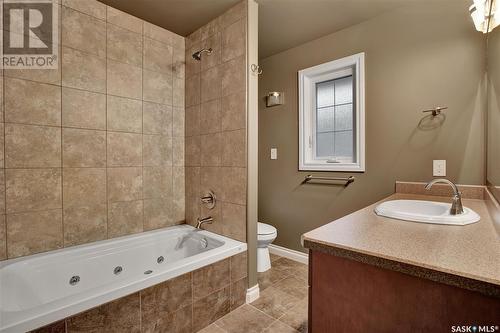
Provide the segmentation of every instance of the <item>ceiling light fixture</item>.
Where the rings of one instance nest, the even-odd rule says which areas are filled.
[[[498,1],[496,0],[474,0],[474,4],[470,6],[469,11],[474,22],[477,31],[485,33],[491,32],[495,28],[500,25],[500,9],[497,5]]]

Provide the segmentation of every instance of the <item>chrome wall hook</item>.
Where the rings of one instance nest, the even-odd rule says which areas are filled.
[[[255,64],[252,64],[251,67],[251,71],[256,74],[259,75],[261,75],[263,72],[261,68],[259,68],[261,67]]]
[[[432,112],[432,116],[434,117],[442,113],[440,112],[449,108],[447,107],[435,107],[435,108],[422,111],[424,113]]]

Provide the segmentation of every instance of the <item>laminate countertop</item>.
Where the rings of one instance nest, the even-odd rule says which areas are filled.
[[[374,208],[382,201],[404,199],[450,202],[450,197],[444,197],[397,193],[379,202],[302,235],[303,246],[312,250],[320,251],[423,278],[479,292],[496,297],[500,297],[500,234],[498,226],[496,227],[487,201],[476,199],[463,199],[463,204],[477,212],[482,217],[479,222],[464,226],[437,225],[396,220],[375,215]]]

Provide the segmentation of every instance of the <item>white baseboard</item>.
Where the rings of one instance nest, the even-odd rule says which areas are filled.
[[[253,302],[259,298],[260,294],[260,289],[258,284],[254,286],[248,289],[247,288],[246,299],[246,303],[249,304]]]
[[[308,254],[299,251],[293,250],[279,246],[271,244],[270,246],[269,244],[269,251],[272,255],[273,254],[293,260],[304,264],[308,264]]]

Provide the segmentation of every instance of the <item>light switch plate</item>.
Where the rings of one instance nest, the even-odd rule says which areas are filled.
[[[270,156],[271,160],[277,160],[277,148],[271,148]]]
[[[446,176],[446,160],[433,160],[433,176],[438,177],[442,177]]]

